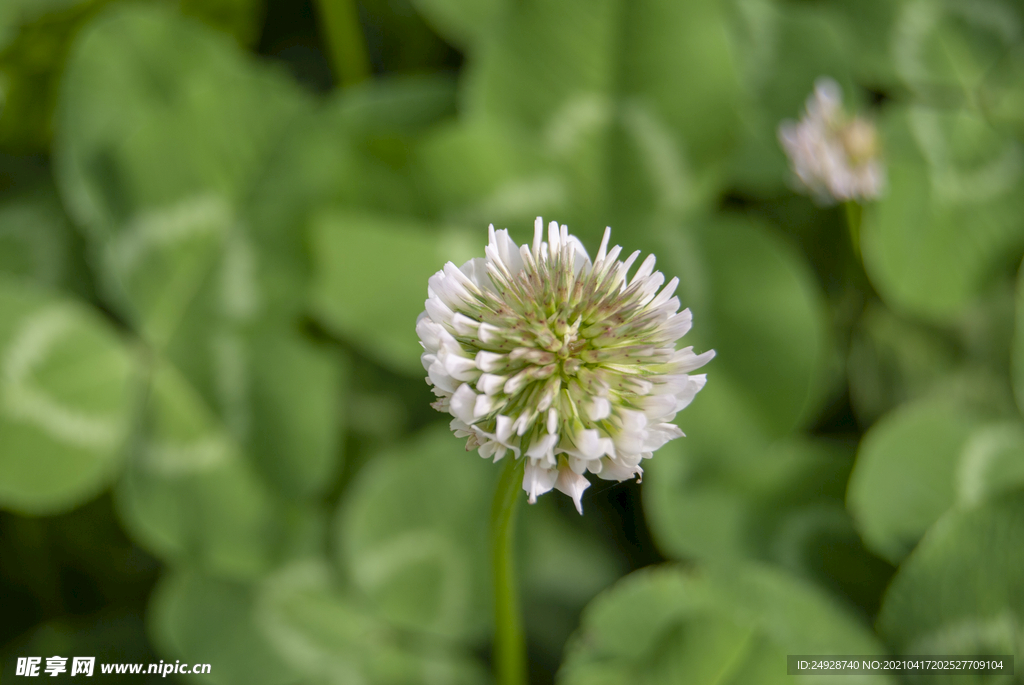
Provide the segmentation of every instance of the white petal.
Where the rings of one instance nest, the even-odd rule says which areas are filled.
[[[684,436],[682,432],[676,425],[668,423],[660,423],[648,427],[644,438],[643,451],[648,451],[652,452],[658,449],[671,440]]]
[[[691,403],[697,393],[703,388],[706,383],[706,374],[698,374],[689,377],[689,382],[682,392],[676,395],[677,399],[676,412],[681,411]]]
[[[494,232],[490,243],[484,251],[490,261],[496,261],[513,276],[522,271],[523,263],[519,253],[518,247],[508,234],[506,228]]]
[[[584,491],[590,486],[590,482],[583,476],[575,473],[566,465],[558,467],[558,475],[554,485],[555,488],[572,498],[579,514],[583,514],[581,499]]]
[[[487,262],[486,258],[475,258],[466,262],[460,267],[460,271],[481,290],[487,289],[493,291],[494,287],[487,272]]]
[[[421,363],[425,370],[429,371],[430,367],[436,362],[437,362],[437,358],[435,354],[427,353],[421,354]]]
[[[579,239],[572,235],[567,235],[567,243],[572,246],[573,262],[573,268],[574,274],[578,276],[583,269],[589,269],[592,265],[591,261],[584,245]]]
[[[557,434],[558,422],[559,414],[557,408],[552,408],[548,410],[546,427],[549,434]]]
[[[453,418],[449,425],[455,436],[461,438],[474,434],[473,428],[459,419]]]
[[[673,295],[679,284],[679,279],[674,276],[649,305],[650,308],[655,309],[667,303]]]
[[[487,416],[497,409],[502,403],[495,397],[482,394],[475,396],[473,411],[474,420],[479,420]]]
[[[500,342],[502,338],[501,333],[501,329],[493,325],[485,323],[480,323],[478,330],[479,339],[486,344],[495,344]]]
[[[531,460],[526,462],[523,483],[523,489],[528,495],[528,500],[530,504],[535,503],[537,496],[550,491],[553,487],[558,476],[558,469],[546,467]]]
[[[658,339],[673,341],[677,340],[685,335],[692,327],[692,312],[687,308],[669,318],[658,333]]]
[[[656,262],[656,258],[654,254],[650,254],[644,261],[638,269],[631,280],[630,285],[642,282],[649,278],[652,274]]]
[[[587,415],[590,420],[595,421],[603,420],[609,416],[611,412],[611,404],[608,398],[600,397],[592,397],[585,405],[585,410]]]
[[[650,422],[658,423],[660,418],[677,412],[677,399],[675,395],[655,394],[642,398],[639,402],[646,416]]]
[[[460,313],[456,312],[453,317],[452,324],[454,330],[457,335],[468,337],[476,336],[481,323]]]
[[[624,464],[620,460],[602,459],[603,467],[598,476],[605,480],[615,480],[621,482],[632,478],[637,475],[642,473],[642,469],[637,465]]]
[[[477,389],[488,395],[493,395],[498,393],[502,388],[507,378],[506,376],[484,373],[479,378],[476,383]]]
[[[533,459],[542,460],[549,465],[554,466],[554,457],[553,450],[558,441],[559,437],[557,434],[547,434],[538,438],[529,448],[525,455]]]
[[[596,459],[608,454],[614,454],[614,445],[612,439],[607,437],[602,437],[599,431],[595,429],[585,429],[579,431],[573,436],[576,447],[576,454],[581,458],[589,460]]]
[[[703,366],[713,359],[716,353],[713,349],[699,355],[694,354],[692,346],[681,349],[675,352],[673,356],[669,361],[672,366],[672,373],[688,373]]]
[[[433,322],[429,317],[425,310],[417,317],[416,330],[417,334],[425,349],[429,352],[436,353],[440,344],[440,331],[442,330],[439,324]]]
[[[638,297],[639,296],[641,304],[645,306],[654,298],[655,294],[664,282],[665,278],[661,272],[654,272],[651,276],[646,279],[640,288]]]
[[[436,386],[447,392],[454,393],[460,384],[451,377],[447,372],[443,363],[436,359],[431,365],[428,370],[428,376],[431,382]]]
[[[454,378],[461,381],[470,381],[476,379],[480,374],[473,360],[456,354],[447,353],[443,349],[438,358],[443,363],[448,374]]]
[[[474,408],[478,396],[467,383],[463,383],[453,394],[450,401],[450,410],[451,414],[466,424],[472,424],[477,418],[474,412]]]
[[[529,373],[531,368],[537,368],[535,367],[527,367],[510,378],[503,387],[504,394],[514,395],[518,392],[531,380]]]
[[[507,364],[508,360],[506,355],[494,353],[486,351],[481,351],[476,354],[475,361],[477,366],[480,370],[490,373],[497,371],[503,370]]]
[[[509,445],[513,432],[513,419],[505,415],[498,414],[496,421],[496,436],[498,441],[505,445]]]
[[[590,461],[575,456],[569,455],[567,461],[570,469],[575,473],[581,475],[585,474]],[[592,460],[596,462],[601,460]]]
[[[635,250],[625,261],[618,265],[615,278],[615,283],[621,283],[623,288],[625,287],[627,274],[632,265],[641,253],[639,250]]]
[[[611,229],[609,225],[605,231],[597,254],[593,263],[596,265],[603,261],[607,254],[607,247],[609,243]]]
[[[522,436],[533,426],[538,416],[537,412],[531,411],[524,411],[516,420],[514,424],[515,431],[517,435]]]
[[[507,452],[507,448],[496,441],[487,441],[482,443],[479,449],[479,454],[484,458],[489,458],[493,457],[494,462],[500,461],[504,457]]]
[[[615,446],[619,453],[634,454],[642,450],[645,430],[647,425],[647,417],[641,412],[632,410],[618,409],[611,421],[620,428],[613,433]]]
[[[437,297],[430,297],[425,302],[425,310],[432,321],[439,324],[450,324],[453,317],[453,311]]]

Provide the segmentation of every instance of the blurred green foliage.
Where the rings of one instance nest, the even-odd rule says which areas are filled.
[[[678,420],[688,437],[666,445],[651,462],[643,484],[598,484],[587,493],[583,519],[556,494],[525,510],[520,524],[521,576],[535,683],[781,683],[786,653],[1024,654],[1021,558],[1024,504],[1024,7],[1011,0],[368,0],[357,6],[376,77],[349,89],[327,89],[323,31],[310,4],[252,0],[8,0],[0,4],[0,628],[0,665],[12,677],[16,656],[94,655],[102,662],[210,662],[211,675],[178,678],[222,684],[486,684],[491,621],[485,514],[498,471],[463,448],[429,404],[413,327],[433,271],[481,255],[489,222],[524,241],[536,215],[561,220],[593,250],[607,224],[623,247],[654,252],[697,322],[686,344],[717,351],[707,386]],[[864,207],[861,241],[851,248],[842,213],[797,194],[775,133],[780,120],[797,117],[817,77],[838,80],[849,103],[878,123],[890,180],[883,198]],[[957,676],[957,682],[1024,682],[1016,679]]]

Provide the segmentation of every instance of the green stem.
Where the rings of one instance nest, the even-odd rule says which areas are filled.
[[[342,86],[349,86],[371,78],[371,69],[364,36],[360,25],[356,0],[316,0],[322,29],[325,37],[336,77]]]
[[[862,205],[855,201],[851,200],[844,203],[845,215],[850,239],[854,254],[858,262],[862,262],[860,242],[860,233],[863,211]]]
[[[514,540],[515,516],[521,496],[524,458],[516,459],[509,455],[499,481],[493,502],[491,517],[491,548],[494,585],[495,618],[494,660],[497,685],[526,685],[526,655],[525,642],[520,613],[514,563]]]

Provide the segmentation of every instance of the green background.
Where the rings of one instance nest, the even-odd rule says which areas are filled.
[[[489,222],[525,243],[537,214],[567,224],[593,254],[606,225],[623,249],[653,252],[696,322],[683,344],[716,351],[705,388],[676,421],[687,435],[657,452],[641,484],[596,481],[583,498],[583,517],[557,492],[522,510],[517,544],[533,684],[783,684],[787,654],[1024,654],[1024,7],[1013,0],[283,0],[4,0],[0,6],[0,666],[6,683],[19,656],[96,656],[98,662],[209,662],[210,675],[93,677],[222,685],[476,685],[490,682],[491,596],[485,520],[498,469],[465,450],[430,405],[414,329],[432,272],[483,254]],[[818,76],[836,78],[850,107],[877,124],[889,182],[881,199],[865,204],[859,244],[852,246],[841,207],[821,207],[797,191],[775,134],[780,121],[798,118]],[[867,677],[863,682],[1024,683],[1018,676]]]

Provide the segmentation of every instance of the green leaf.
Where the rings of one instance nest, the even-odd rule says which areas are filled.
[[[315,511],[279,501],[245,460],[238,445],[179,374],[171,366],[159,363],[152,376],[148,412],[150,424],[117,488],[118,511],[126,527],[136,540],[166,561],[188,561],[204,569],[233,578],[251,578],[261,575],[282,559],[315,547],[320,528]]]
[[[0,11],[0,128],[0,146],[7,150],[36,153],[46,150],[52,137],[52,116],[63,68],[70,46],[83,25],[112,0],[5,0]]]
[[[368,597],[381,616],[399,626],[452,639],[476,641],[484,634],[490,619],[487,561],[487,518],[497,468],[470,452],[444,427],[429,430],[409,444],[375,457],[358,475],[337,514],[336,529],[339,539],[339,559],[357,589]]]
[[[111,9],[91,23],[77,42],[68,64],[57,121],[60,134],[55,151],[57,174],[68,212],[89,231],[110,294],[133,322],[156,346],[163,346],[221,259],[241,261],[253,288],[261,283],[261,265],[274,263],[274,253],[263,254],[239,216],[238,207],[264,169],[285,128],[303,109],[305,102],[296,87],[279,73],[251,64],[228,39],[156,6],[128,6]],[[258,290],[245,299],[250,305],[271,302]]]
[[[14,665],[18,656],[31,655],[63,655],[67,657],[65,678],[69,675],[73,667],[72,657],[89,655],[96,658],[92,676],[102,675],[100,663],[156,663],[160,657],[155,657],[146,637],[145,625],[136,608],[106,607],[101,611],[89,615],[65,616],[53,619],[34,627],[5,645],[3,652],[5,674],[14,672]],[[40,671],[42,676],[49,676],[43,670],[46,665],[44,656]],[[149,679],[140,679],[140,682],[156,682],[152,675]]]
[[[41,192],[6,199],[0,206],[0,274],[16,279],[40,285],[52,287],[62,285],[67,277],[71,259],[70,251],[72,246],[71,228],[58,203]]]
[[[314,313],[323,324],[360,347],[365,353],[394,370],[414,375],[424,375],[419,359],[422,352],[415,330],[417,316],[423,311],[428,279],[449,260],[459,264],[483,254],[487,232],[482,229],[475,234],[454,228],[444,230],[415,220],[353,211],[336,211],[321,214],[313,220],[312,237],[314,266],[311,296]]]
[[[934,3],[927,0],[913,0],[897,4],[891,34],[899,38],[889,42],[889,58],[897,74],[907,86],[922,94],[942,97],[948,101],[952,95],[968,103],[981,88],[992,72],[1006,56],[1008,50],[1019,44],[1020,29],[1024,16],[1016,3],[997,0],[980,5],[969,3]]]
[[[118,236],[139,211],[165,207],[193,196],[207,194],[222,196],[230,203],[247,190],[285,126],[304,104],[296,87],[279,73],[250,63],[226,38],[157,6],[119,6],[104,12],[82,33],[68,62],[57,120],[61,137],[56,152],[60,181],[70,213],[101,238]]]
[[[440,120],[453,114],[455,94],[452,80],[438,75],[381,79],[348,88],[288,129],[285,139],[260,178],[241,213],[262,253],[273,257],[261,270],[262,296],[270,301],[269,309],[297,310],[303,304],[310,270],[310,248],[305,238],[311,217],[326,208],[340,206],[399,214],[420,215],[426,208],[411,180],[412,156],[419,138]]]
[[[895,112],[885,127],[889,186],[883,199],[865,211],[861,245],[866,272],[884,300],[895,309],[939,321],[950,321],[975,297],[981,296],[1004,264],[1005,257],[1024,248],[1024,147],[992,128],[980,115],[969,111],[943,111],[921,107],[909,107]]]
[[[115,478],[121,466],[125,439],[132,419],[136,389],[134,356],[108,323],[82,305],[9,280],[0,280],[0,507],[36,516],[70,509],[94,497]]]
[[[193,569],[178,569],[170,572],[161,579],[151,595],[147,618],[150,633],[157,647],[168,660],[177,659],[190,664],[211,664],[208,681],[217,685],[283,685],[298,681],[299,673],[272,649],[271,642],[260,630],[254,619],[254,608],[257,592],[251,585],[219,579]]]
[[[245,427],[247,453],[261,473],[280,492],[295,497],[325,494],[340,467],[341,441],[339,418],[342,414],[339,389],[347,375],[347,359],[338,352],[322,350],[296,336],[283,335],[276,332],[258,337],[251,348],[251,418]],[[344,371],[338,361],[345,361]]]
[[[842,84],[847,105],[856,107],[857,99],[851,85],[851,42],[845,26],[825,5],[784,3],[773,0],[739,0],[734,2],[732,28],[747,99],[740,111],[746,134],[733,162],[733,180],[741,189],[760,194],[776,194],[783,189],[792,175],[777,137],[777,129],[782,121],[799,119],[803,114],[804,104],[813,91],[815,81],[821,77],[831,77]]]
[[[444,220],[467,226],[485,226],[492,223],[499,228],[531,225],[536,216],[564,216],[567,212],[568,186],[563,174],[554,167],[535,140],[512,127],[493,120],[475,120],[441,127],[423,140],[416,153],[418,180],[435,213]]]
[[[366,682],[378,685],[405,685],[439,683],[466,685],[488,682],[486,676],[478,663],[467,655],[440,646],[402,640],[396,632],[370,613],[337,585],[329,568],[319,560],[309,560],[286,567],[265,581],[260,588],[254,616],[259,628],[280,656],[296,670],[316,682]]]
[[[295,86],[280,74],[252,63],[227,39],[157,7],[125,7],[103,14],[82,37],[69,64],[61,117],[62,138],[57,150],[62,185],[69,207],[89,230],[109,291],[143,336],[166,359],[174,363],[269,480],[286,495],[297,496],[323,491],[336,465],[338,374],[336,361],[285,329],[302,305],[304,282],[284,284],[278,255],[303,244],[302,231],[283,224],[253,226],[252,213],[241,209],[263,180],[286,127],[301,118],[306,103]]]
[[[435,30],[452,44],[464,49],[471,49],[479,41],[487,36],[487,30],[500,15],[508,3],[504,0],[413,0],[413,4]]]
[[[1024,547],[1024,496],[1019,492],[968,511],[955,510],[948,513],[929,530],[913,553],[904,561],[886,593],[878,620],[878,631],[899,653],[976,655],[1015,654],[1019,659],[1024,628],[1024,577],[1020,572]],[[989,677],[956,675],[956,683],[996,682]],[[953,678],[944,679],[936,676],[933,683],[955,682]]]
[[[634,572],[593,602],[585,611],[580,630],[570,645],[557,680],[563,685],[654,685],[664,683],[791,683],[785,669],[786,654],[882,654],[882,648],[868,630],[850,617],[817,590],[787,576],[760,567],[713,566],[691,573],[669,565]],[[865,682],[890,683],[886,675],[867,676]]]
[[[887,0],[835,0],[822,7],[833,17],[833,26],[841,27],[850,38],[848,57],[859,84],[888,85],[898,82],[890,50],[899,43],[893,40],[893,25],[897,16],[906,3],[894,3]]]
[[[853,331],[847,364],[851,404],[861,425],[869,426],[889,411],[909,401],[927,395],[952,374],[958,362],[955,346],[947,338],[919,323],[896,315],[878,302],[870,302],[865,308]]]
[[[740,424],[765,436],[782,436],[814,416],[822,395],[829,347],[823,297],[807,265],[797,252],[761,224],[728,218],[706,222],[691,232],[662,233],[658,254],[666,277],[680,277],[679,300],[694,312],[694,328],[683,341],[699,351],[715,348],[717,357],[706,368],[709,389],[717,383],[729,383],[729,411],[742,413]],[[705,398],[706,389],[679,419],[685,433],[692,424],[697,436],[706,413],[713,410],[712,405],[699,408]],[[711,439],[732,440],[727,429],[707,433]],[[714,422],[726,427],[730,421],[724,417]]]
[[[926,398],[896,410],[875,424],[862,441],[849,485],[848,505],[867,546],[896,564],[916,545],[922,533],[955,502],[957,468],[968,439],[981,424],[981,419],[957,404],[944,399]]]
[[[796,573],[815,572],[819,548],[855,537],[850,521],[843,508],[843,494],[852,459],[852,447],[843,443],[792,437],[761,448],[735,452],[702,448],[701,442],[683,438],[663,446],[646,467],[644,495],[645,514],[661,551],[674,558],[699,558],[725,560],[750,558],[773,561]]]
[[[854,327],[846,363],[851,405],[860,425],[869,426],[887,412],[907,402],[927,397],[945,396],[957,402],[994,416],[1017,417],[1013,396],[1008,353],[1012,345],[1014,297],[1012,283],[1006,280],[987,292],[985,297],[974,300],[948,325],[932,325],[914,318],[896,314],[877,301],[868,303]]]
[[[536,0],[512,4],[482,45],[466,75],[468,116],[509,120],[533,133],[558,160],[572,190],[573,212],[565,220],[581,238],[599,240],[601,227],[609,225],[634,228],[654,208],[659,215],[676,218],[715,189],[723,160],[736,139],[739,86],[719,2]]]
[[[276,491],[293,499],[321,493],[329,484],[341,461],[339,419],[347,356],[340,351],[323,349],[283,326],[260,323],[250,327],[223,320],[200,307],[192,308],[180,324],[166,353],[243,450],[247,459]]]
[[[987,424],[976,430],[965,444],[958,465],[956,476],[956,499],[959,506],[968,508],[996,498],[1009,491],[1024,489],[1024,425],[1017,421],[1008,421]]]
[[[259,39],[263,26],[265,15],[265,0],[179,0],[181,13],[187,16],[195,17],[212,27],[234,36],[243,45],[251,46]]]

